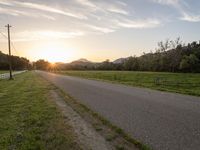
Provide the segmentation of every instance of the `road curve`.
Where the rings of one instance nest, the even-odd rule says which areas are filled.
[[[54,74],[45,72],[37,71],[38,75],[39,74],[80,101],[99,113],[116,125],[120,127],[135,138],[157,150],[196,150],[200,149],[200,98],[196,97],[157,91],[146,89],[132,87],[96,81]]]

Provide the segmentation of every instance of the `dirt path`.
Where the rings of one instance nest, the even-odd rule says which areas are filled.
[[[82,144],[84,150],[110,150],[114,149],[107,141],[98,133],[97,133],[95,129],[83,119],[82,119],[80,115],[74,111],[71,107],[68,106],[63,98],[55,91],[51,91],[51,95],[53,98],[58,107],[61,111],[66,120],[72,127],[73,128],[78,139],[78,142]]]

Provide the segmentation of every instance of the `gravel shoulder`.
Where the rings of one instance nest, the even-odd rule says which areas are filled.
[[[61,111],[67,123],[69,123],[73,129],[77,137],[78,141],[82,145],[84,150],[110,150],[114,149],[92,126],[88,123],[76,112],[69,106],[67,104],[63,98],[55,91],[51,91],[51,95],[55,103],[56,103],[58,107]]]

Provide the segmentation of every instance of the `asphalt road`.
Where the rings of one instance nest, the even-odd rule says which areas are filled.
[[[132,136],[144,143],[149,145],[156,150],[200,150],[200,98],[196,97],[157,91],[147,89],[137,88],[114,84],[72,77],[36,71],[42,76],[80,101],[88,106],[93,110],[99,113],[116,125],[123,129]]]

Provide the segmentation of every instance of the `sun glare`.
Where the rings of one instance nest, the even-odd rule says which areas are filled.
[[[56,43],[55,41],[53,42],[43,44],[45,45],[34,47],[34,52],[33,56],[35,56],[35,59],[43,59],[47,60],[52,63],[59,62],[68,62],[72,60],[73,60],[74,56],[75,56],[74,51],[70,48],[69,48],[63,43]]]

